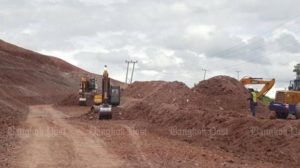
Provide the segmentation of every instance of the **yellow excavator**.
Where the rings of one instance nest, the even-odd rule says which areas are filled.
[[[102,85],[101,94],[96,94],[94,97],[94,104],[91,108],[91,111],[98,113],[99,113],[99,118],[100,120],[107,119],[112,119],[112,107],[120,105],[120,86],[112,86],[110,82],[109,74],[108,73],[107,67],[105,64],[104,71],[102,77]]]
[[[95,94],[97,89],[96,80],[95,78],[90,78],[86,76],[87,77],[81,77],[80,83],[79,98],[79,104],[80,106],[84,106],[88,105],[90,101],[89,100],[93,98],[94,94]]]
[[[275,79],[268,80],[261,78],[260,78],[245,77],[241,79],[240,82],[245,85],[253,84],[258,85],[264,85],[262,89],[258,92],[257,97],[257,98],[261,98],[271,90],[275,83]]]
[[[270,111],[275,111],[276,115],[277,118],[282,119],[286,119],[290,113],[296,117],[296,119],[300,119],[300,64],[296,64],[294,71],[296,74],[296,79],[290,81],[290,85],[288,89],[289,90],[285,90],[277,91],[275,99],[275,101],[270,104],[269,107]]]

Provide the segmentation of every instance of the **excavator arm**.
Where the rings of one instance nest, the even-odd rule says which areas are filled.
[[[275,79],[267,80],[262,79],[264,78],[255,78],[249,77],[245,77],[241,79],[240,82],[245,85],[252,84],[264,85],[264,87],[258,92],[257,97],[260,98],[264,95],[270,90],[271,90],[275,83]]]

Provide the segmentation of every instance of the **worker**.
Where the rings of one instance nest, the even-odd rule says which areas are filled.
[[[253,117],[257,116],[256,115],[257,98],[257,93],[253,90],[255,89],[250,88],[249,90],[250,96],[251,97],[247,99],[250,101],[250,107]]]
[[[103,77],[108,77],[108,69],[106,64],[104,67],[103,73]]]

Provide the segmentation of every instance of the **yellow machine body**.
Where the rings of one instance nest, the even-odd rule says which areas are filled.
[[[300,102],[300,92],[298,91],[277,91],[276,95],[276,99],[275,102],[285,104],[296,104]]]
[[[95,95],[94,98],[94,103],[95,105],[99,105],[103,102],[102,95],[98,94],[99,95]]]

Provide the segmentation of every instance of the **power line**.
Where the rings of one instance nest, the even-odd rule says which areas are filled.
[[[234,45],[226,49],[224,49],[215,53],[212,54],[218,57],[216,58],[221,58],[227,55],[232,54],[237,52],[241,52],[242,49],[249,47],[250,46],[244,43],[236,43],[236,45]],[[292,17],[283,22],[278,24],[270,29],[261,34],[261,36],[263,36],[268,35],[268,34],[273,32],[276,29],[283,26],[288,23],[299,18],[300,16],[300,14]],[[254,39],[254,40],[251,45],[255,47],[259,39]],[[261,46],[257,46],[259,47],[251,48],[251,50],[256,50],[262,48]],[[210,64],[219,62],[219,59],[218,61],[210,62]],[[248,63],[246,62],[245,63],[241,63],[237,65]],[[252,60],[247,60],[250,61]],[[230,66],[225,66],[228,67]],[[231,65],[230,67],[232,67]]]
[[[128,79],[128,74],[130,61],[126,60],[125,61],[126,65],[127,63],[127,69],[126,74],[125,83],[127,83]]]
[[[126,73],[125,82],[126,84],[129,83],[131,84],[133,80],[133,77],[136,63],[138,63],[138,61],[134,60],[136,61],[130,60],[131,61],[125,60],[125,62],[127,65]],[[133,64],[132,69],[131,76],[128,83],[128,76],[130,65],[131,64]]]
[[[239,81],[240,77],[240,72],[242,72],[238,70],[236,71],[237,73],[237,78]]]
[[[300,17],[300,15],[295,15],[297,16],[292,17],[286,21],[283,22],[275,26],[267,31],[263,32],[265,33],[262,33],[261,37],[262,36],[269,34],[269,33],[274,31],[276,29],[283,26],[288,23]],[[214,55],[218,55],[223,53],[227,53],[231,51],[243,49],[244,48],[248,46],[246,45],[243,45],[244,43],[238,43],[237,45],[233,45],[233,46],[226,49],[220,51],[214,54]],[[254,40],[253,44],[254,44],[260,39],[255,39],[257,40]],[[243,46],[241,46],[242,44]],[[239,47],[240,46],[242,47]],[[235,49],[236,48],[238,49]]]
[[[139,61],[132,61],[133,65],[131,77],[130,83],[132,83],[133,79],[134,72],[135,66],[135,64]]]
[[[207,79],[206,78],[206,75],[208,70],[203,68],[202,67],[202,71],[204,71],[204,76],[203,80]]]

